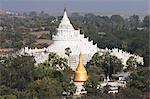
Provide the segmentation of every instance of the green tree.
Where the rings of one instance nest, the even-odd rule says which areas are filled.
[[[63,70],[68,67],[67,61],[69,61],[65,58],[63,58],[58,55],[55,53],[51,52],[50,54],[49,52],[49,57],[47,62],[46,65],[48,63],[49,66],[54,68],[55,69]]]
[[[70,66],[70,61],[69,63],[70,59],[70,55],[72,52],[70,48],[69,47],[65,49],[65,53],[68,57],[68,63]]]
[[[150,15],[148,15],[144,17],[143,22],[143,27],[147,28],[147,30],[150,26],[149,22],[150,24]]]
[[[88,81],[92,83],[93,84],[95,85],[91,85],[96,87],[98,87],[96,86],[100,83],[99,82],[104,80],[105,76],[103,71],[102,68],[100,68],[96,66],[89,66],[87,69],[89,77],[88,75]]]
[[[37,80],[31,83],[31,85],[30,83],[28,87],[30,91],[30,94],[31,92],[33,96],[36,96],[41,99],[42,98],[46,99],[50,98],[54,97],[52,98],[60,96],[63,89],[62,88],[59,81],[58,82],[55,78],[45,77],[39,80]]]
[[[32,81],[33,81],[34,77],[33,78],[34,63],[35,61],[33,57],[27,56],[18,56],[16,57],[9,57],[5,60],[3,61],[5,62],[0,63],[0,76],[1,80],[0,81],[0,85],[4,85],[11,88],[16,88],[21,90],[22,89],[26,87],[26,85]]]
[[[65,50],[65,54],[69,57],[72,52],[70,48],[66,48]]]
[[[149,67],[139,67],[137,70],[132,73],[131,74],[128,79],[128,87],[133,87],[138,89],[142,91],[143,92],[148,92],[149,90],[149,86],[150,80],[146,78],[149,78],[150,72],[150,71]]]
[[[102,92],[98,89],[98,87],[101,81],[103,81],[105,75],[104,74],[102,69],[96,66],[91,66],[93,65],[89,66],[87,69],[88,73],[88,81],[85,82],[84,86],[88,93],[88,95],[98,95]]]
[[[123,66],[121,60],[119,59],[115,56],[108,54],[110,53],[106,53],[102,55],[98,54],[100,53],[95,53],[90,61],[90,64],[89,62],[88,66],[93,65],[94,65],[102,69],[105,75],[106,76],[110,76],[110,78],[112,74],[118,72],[122,71]]]
[[[112,23],[112,30],[122,30],[124,25],[124,19],[119,15],[112,15],[110,19]]]
[[[137,27],[138,27],[140,23],[139,16],[138,15],[134,15],[129,17],[130,28],[133,29],[137,29]]]
[[[31,47],[31,45],[35,42],[37,37],[34,35],[30,34],[26,34],[25,33],[24,38],[25,45]]]
[[[29,13],[29,17],[30,16],[32,17],[37,16],[37,12],[33,11]]]
[[[129,88],[121,89],[119,91],[119,95],[118,93],[117,98],[122,99],[141,99],[142,97],[142,92],[140,90],[133,87]]]
[[[42,64],[38,64],[34,69],[34,79],[36,79],[34,80],[41,79],[48,76],[51,77],[52,77],[52,70],[53,72],[52,68],[49,68],[51,67],[47,64],[46,63],[46,62]]]
[[[49,63],[48,60],[46,64],[46,62],[35,67],[34,74],[35,80],[28,85],[27,89],[29,89],[28,92],[28,93],[31,97],[48,98],[52,98],[60,96],[62,91],[67,91],[74,92],[75,88],[74,84],[73,84],[70,82],[73,76],[73,71],[68,67],[63,70],[59,70],[54,68],[50,66],[49,67]],[[58,90],[59,88],[59,92]],[[52,92],[53,91],[55,92]]]
[[[137,62],[135,58],[136,57],[131,56],[131,58],[130,56],[126,63],[127,65],[127,69],[128,71],[132,71],[136,69],[137,67]]]
[[[12,89],[9,87],[4,86],[6,85],[1,85],[0,88],[0,96],[6,95],[15,94],[17,90],[16,89]]]

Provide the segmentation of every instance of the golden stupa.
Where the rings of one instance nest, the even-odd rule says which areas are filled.
[[[82,54],[80,52],[79,59],[79,63],[77,67],[75,72],[75,76],[74,81],[77,82],[83,82],[87,81],[88,77],[87,72],[83,64],[82,59]]]

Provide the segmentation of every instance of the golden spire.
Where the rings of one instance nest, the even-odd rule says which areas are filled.
[[[77,67],[75,72],[75,76],[74,81],[84,82],[87,81],[88,77],[87,72],[83,64],[82,57],[82,53],[80,53],[79,58],[79,63]]]

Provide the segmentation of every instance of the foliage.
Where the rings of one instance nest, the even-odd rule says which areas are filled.
[[[18,98],[14,95],[3,95],[5,96],[0,96],[0,99],[14,99]]]
[[[39,65],[35,67],[34,72],[34,78],[35,80],[40,79],[41,79],[48,76],[51,77],[52,75],[52,69],[47,65],[43,64],[39,64]]]
[[[7,94],[9,98],[10,96],[9,95],[20,98],[42,98],[57,97],[61,96],[61,94],[63,90],[68,91],[72,91],[73,93],[75,89],[75,85],[74,84],[70,82],[73,76],[73,72],[69,67],[65,66],[65,69],[61,70],[58,70],[55,68],[56,64],[52,67],[45,63],[35,66],[34,63],[35,62],[33,57],[29,56],[17,56],[15,57],[0,57],[1,61],[0,62],[0,95],[3,97],[8,97],[6,96]],[[53,62],[52,60],[58,59],[59,61],[63,61],[61,57],[53,53],[53,55],[50,55],[50,61],[47,63]]]
[[[19,33],[9,32],[0,32],[0,48],[19,48],[23,47],[22,36],[23,35]]]
[[[149,22],[150,24],[150,15],[148,15],[144,17],[143,22],[143,27],[148,28],[150,27]]]
[[[143,92],[148,92],[149,91],[149,87],[150,79],[148,79],[150,74],[150,70],[149,67],[139,67],[137,70],[132,73],[131,74],[128,79],[128,87],[133,87],[138,89]]]
[[[134,16],[130,16],[129,19],[131,29],[137,29],[137,28],[139,25],[140,24],[139,17],[138,15],[132,15]]]
[[[38,38],[41,39],[47,39],[51,40],[52,38],[53,37],[49,34],[43,34]]]
[[[127,70],[132,71],[136,69],[137,68],[137,64],[136,59],[132,56],[130,57],[129,58],[126,63],[127,63]]]
[[[87,95],[98,96],[102,94],[101,90],[97,89],[97,87],[98,83],[96,82],[95,82],[88,80],[84,85],[85,88],[88,93]]]
[[[124,25],[125,25],[124,20],[120,15],[112,15],[110,19],[112,24],[112,30],[116,29],[118,31],[123,29]]]
[[[29,82],[33,81],[34,78],[33,77],[34,62],[35,62],[33,57],[27,56],[19,56],[15,57],[10,57],[5,60],[3,61],[5,62],[0,63],[0,76],[1,80],[0,81],[0,85],[4,85],[9,87],[12,88],[22,89],[26,87],[26,86]]]
[[[149,67],[139,67],[135,70],[131,72],[133,73],[131,73],[127,80],[127,87],[125,88],[121,88],[120,87],[119,92],[116,96],[117,99],[144,99],[142,98],[147,99],[149,96],[149,86],[150,80],[146,78],[150,77],[149,76],[150,69],[149,68]]]
[[[104,73],[102,69],[96,66],[89,66],[87,69],[89,77],[88,75],[88,79],[87,84],[88,86],[87,87],[93,88],[97,88],[98,85],[101,80],[102,82],[105,77]]]
[[[117,98],[122,99],[141,99],[142,97],[142,92],[140,90],[133,87],[129,88],[123,89],[120,89],[119,95],[118,93]]]
[[[41,79],[35,81],[30,84],[29,83],[28,89],[29,89],[32,94],[33,92],[33,95],[40,97],[38,98],[50,97],[48,98],[60,95],[63,89],[62,88],[59,81],[58,82],[55,78],[45,77]]]
[[[100,68],[104,72],[105,76],[109,76],[108,75],[110,76],[114,73],[121,71],[122,71],[123,66],[120,59],[119,59],[115,56],[110,55],[109,53],[104,53],[106,54],[101,55],[98,53],[97,53],[93,55],[92,59],[91,59],[89,64],[87,65],[90,66],[96,66]]]
[[[68,65],[70,65],[70,55],[72,52],[70,48],[69,47],[65,49],[65,55],[69,56],[68,57]]]
[[[17,90],[16,89],[12,89],[9,87],[4,86],[6,85],[1,85],[0,88],[0,96],[7,95],[9,95],[13,93],[14,94]]]
[[[36,38],[36,36],[28,33],[29,34],[25,34],[24,36],[24,40],[26,46],[27,44],[29,46],[35,42]]]
[[[65,50],[65,54],[69,57],[72,52],[70,48],[66,48]]]
[[[47,48],[49,45],[46,43],[42,43],[44,44],[32,44],[31,43],[30,48],[34,48],[32,49],[37,48],[42,49],[43,48]]]
[[[55,68],[56,69],[60,69],[58,70],[62,69],[63,70],[68,67],[67,61],[69,61],[65,58],[63,58],[56,54],[57,53],[50,52],[49,55],[48,61],[45,62],[45,64],[47,64],[51,67]]]
[[[84,86],[85,86],[85,87],[88,92],[88,94],[97,95],[101,95],[108,92],[109,88],[106,88],[110,86],[106,86],[103,91],[98,88],[99,85],[100,87],[100,82],[104,80],[105,77],[109,75],[111,77],[112,74],[118,72],[122,71],[123,68],[122,67],[123,65],[121,64],[121,60],[116,57],[109,54],[110,53],[106,53],[102,55],[98,54],[100,53],[95,53],[89,63],[87,63],[87,69],[89,77],[87,82],[86,82]]]

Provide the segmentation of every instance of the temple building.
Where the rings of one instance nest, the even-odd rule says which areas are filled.
[[[88,38],[84,38],[84,34],[80,34],[80,30],[75,30],[70,21],[67,15],[67,12],[65,8],[64,13],[64,14],[60,24],[59,23],[59,27],[58,27],[56,35],[53,35],[53,41],[54,43],[47,48],[47,52],[55,52],[59,55],[63,57],[66,57],[65,52],[65,50],[66,48],[70,48],[72,53],[71,52],[70,59],[70,65],[73,70],[75,70],[76,66],[78,62],[78,56],[81,50],[84,58],[83,63],[85,64],[90,60],[94,53],[96,53],[98,50],[98,48],[96,44],[94,46],[93,41],[89,41]]]
[[[79,61],[78,56],[80,52],[82,52],[83,58],[83,64],[86,64],[92,57],[96,52],[100,53],[100,55],[104,54],[104,53],[108,52],[112,55],[116,56],[117,58],[121,59],[122,63],[125,66],[123,67],[127,67],[127,65],[126,63],[129,58],[129,57],[134,56],[137,62],[137,63],[142,65],[144,64],[143,59],[143,57],[138,56],[140,55],[135,55],[117,48],[111,49],[111,50],[107,48],[103,49],[98,48],[96,43],[94,46],[93,41],[89,41],[87,37],[86,39],[84,36],[84,34],[80,34],[80,30],[75,30],[69,19],[67,15],[67,12],[65,8],[64,10],[64,14],[62,19],[57,29],[57,32],[55,36],[54,34],[52,38],[53,40],[53,44],[52,44],[46,48],[38,49],[37,48],[33,49],[27,47],[23,48],[19,51],[19,55],[23,55],[28,54],[32,56],[34,56],[36,63],[37,64],[45,62],[48,58],[49,52],[54,52],[61,56],[61,57],[65,57],[68,58],[69,62],[69,66],[74,70],[76,70],[76,67]],[[65,49],[70,47],[71,53],[69,57],[69,59],[67,55],[65,55]]]
[[[86,81],[87,81],[88,77],[87,71],[86,70],[83,64],[82,58],[82,54],[80,52],[79,59],[79,64],[77,66],[76,70],[75,70],[74,83],[76,87],[77,87],[75,92],[74,95],[79,95],[84,93],[85,94],[88,92],[84,90],[86,89],[83,87],[83,86]]]

